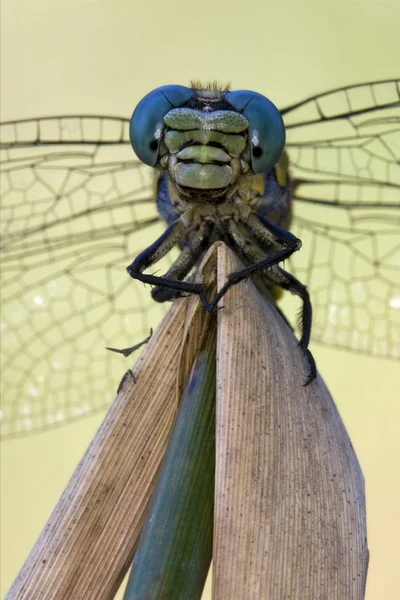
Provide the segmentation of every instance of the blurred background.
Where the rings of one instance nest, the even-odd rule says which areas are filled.
[[[33,0],[3,0],[1,7],[1,120],[65,114],[102,114],[129,118],[137,102],[151,89],[169,83],[188,85],[191,80],[230,82],[233,88],[251,89],[265,94],[280,108],[314,94],[345,85],[395,77],[398,73],[400,5],[397,1],[300,1],[287,2],[218,0],[185,2],[176,0],[131,1],[63,0],[56,2]],[[400,585],[397,572],[400,525],[400,485],[398,427],[400,412],[398,397],[399,370],[397,363],[362,356],[314,344],[312,351],[344,421],[362,467],[366,481],[369,547],[371,555],[366,600],[394,600],[400,597]],[[106,412],[103,408],[94,415],[38,433],[4,441],[1,446],[1,596],[5,595]],[[115,371],[115,390],[126,368],[125,362]],[[209,581],[203,597],[211,598]]]

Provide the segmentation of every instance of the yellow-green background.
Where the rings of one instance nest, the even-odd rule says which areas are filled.
[[[312,94],[347,84],[392,77],[399,73],[400,44],[399,39],[400,1],[342,1],[282,2],[232,0],[196,1],[190,0],[72,1],[2,0],[2,77],[1,98],[2,120],[68,113],[95,113],[128,116],[139,99],[154,87],[168,83],[188,84],[191,78],[229,82],[235,87],[253,89],[268,95],[279,107]],[[400,596],[399,576],[400,498],[398,364],[315,346],[313,352],[348,429],[366,478],[368,518],[368,536],[371,555],[367,592],[367,600],[397,600]],[[1,495],[1,592],[3,596],[17,573],[102,418],[101,414],[67,426],[2,444]],[[115,373],[116,386],[123,373]]]

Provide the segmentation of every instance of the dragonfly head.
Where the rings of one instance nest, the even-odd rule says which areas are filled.
[[[285,130],[279,110],[265,97],[258,93],[244,90],[233,91],[214,89],[191,88],[175,85],[167,85],[152,91],[142,99],[134,111],[130,124],[130,138],[132,146],[140,160],[146,164],[168,172],[177,189],[192,190],[194,196],[223,194],[244,175],[266,173],[279,161],[285,142]]]

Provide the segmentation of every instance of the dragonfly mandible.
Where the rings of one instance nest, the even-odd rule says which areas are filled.
[[[151,300],[149,290],[126,274],[125,267],[165,230],[155,199],[160,181],[154,178],[153,170],[132,158],[128,119],[94,115],[38,118],[2,124],[2,283],[3,436],[17,435],[57,425],[105,409],[113,398],[116,380],[112,372],[121,365],[103,346],[128,346],[154,326],[165,309]],[[285,125],[287,153],[292,184],[293,215],[290,230],[303,244],[285,263],[285,269],[309,289],[313,305],[312,340],[387,359],[400,357],[400,293],[399,289],[400,211],[400,83],[399,79],[355,85],[319,94],[280,110]],[[156,263],[161,275],[171,268],[172,260]]]

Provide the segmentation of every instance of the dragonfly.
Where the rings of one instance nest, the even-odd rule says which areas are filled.
[[[2,233],[1,250],[2,272],[2,436],[7,437],[25,434],[60,425],[107,408],[114,396],[115,374],[121,369],[117,357],[103,347],[129,346],[158,322],[166,308],[152,299],[149,288],[128,276],[125,267],[163,235],[169,217],[156,200],[162,180],[151,166],[135,159],[130,142],[128,118],[103,115],[40,117],[1,124],[2,182]],[[288,162],[291,181],[291,232],[303,245],[285,261],[285,271],[309,289],[313,307],[312,339],[316,342],[382,358],[399,359],[400,346],[400,79],[394,79],[353,85],[321,93],[280,109],[286,134],[284,156]],[[156,263],[159,273],[169,273],[179,261],[179,249],[174,249]],[[297,306],[286,292],[281,301],[282,310],[290,322]]]

